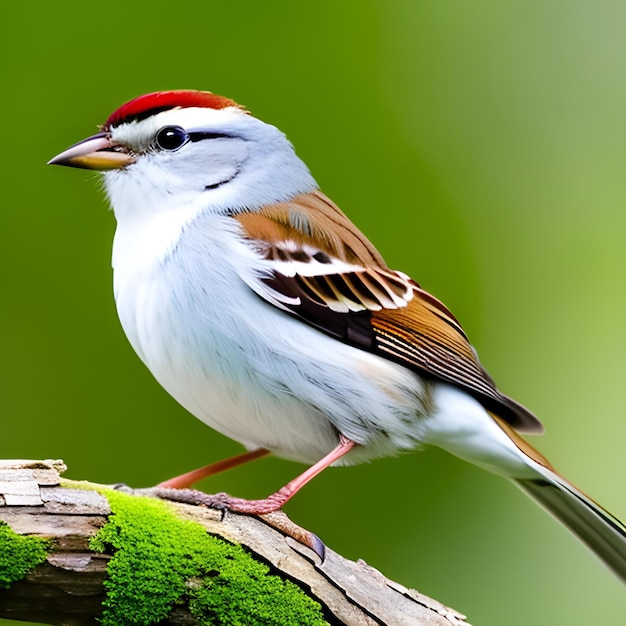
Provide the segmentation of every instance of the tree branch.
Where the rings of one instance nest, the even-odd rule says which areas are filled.
[[[50,539],[47,556],[19,580],[10,581],[22,557],[11,551],[13,544],[0,533],[0,617],[28,621],[75,626],[97,624],[102,615],[104,600],[110,607],[113,588],[112,576],[106,566],[123,550],[135,550],[131,547],[108,549],[103,554],[95,551],[92,539],[112,518],[112,501],[98,485],[62,480],[58,475],[66,469],[62,461],[0,461],[0,530],[3,522],[17,535]],[[168,503],[177,517],[200,525],[211,536],[219,537],[231,544],[243,546],[253,558],[269,567],[269,573],[296,584],[305,594],[320,604],[325,623],[357,625],[384,624],[402,624],[438,626],[466,626],[464,616],[432,599],[388,579],[363,561],[353,562],[328,549],[323,563],[316,553],[293,539],[298,528],[282,513],[253,517],[177,503]],[[140,622],[168,625],[209,623],[199,617],[198,609],[184,596],[167,609],[167,616]],[[199,582],[195,577],[185,582],[189,591],[208,583],[215,574],[211,569]],[[130,503],[139,505],[147,499],[131,493]],[[156,528],[165,522],[154,516],[149,523]],[[281,598],[272,598],[272,602],[281,603]],[[159,550],[167,551],[167,546],[160,546]]]

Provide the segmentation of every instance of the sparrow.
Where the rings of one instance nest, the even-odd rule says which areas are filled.
[[[626,582],[626,526],[563,477],[519,433],[541,433],[542,423],[526,408],[501,392],[483,367],[460,324],[445,306],[406,274],[389,268],[374,246],[320,188],[283,133],[228,98],[203,91],[177,90],[152,93],[133,99],[113,112],[98,132],[54,157],[49,163],[100,171],[117,223],[113,246],[114,292],[120,322],[135,351],[161,385],[196,418],[247,448],[247,452],[162,483],[165,488],[184,488],[203,477],[270,453],[310,465],[309,469],[265,500],[247,500],[217,493],[214,502],[234,511],[261,515],[278,509],[310,480],[330,465],[349,465],[432,445],[513,481],[582,540],[622,581]]]

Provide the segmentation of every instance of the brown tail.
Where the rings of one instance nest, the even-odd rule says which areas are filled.
[[[538,470],[542,474],[542,478],[532,479],[513,479],[517,485],[571,531],[597,555],[622,581],[626,583],[626,526],[599,505],[560,476],[549,469],[539,466]]]
[[[626,526],[611,514],[557,473],[547,460],[512,428],[498,417],[492,414],[493,418],[526,457],[526,464],[535,471],[537,477],[525,478],[509,476],[513,482],[550,513],[593,551],[622,581],[626,584]]]

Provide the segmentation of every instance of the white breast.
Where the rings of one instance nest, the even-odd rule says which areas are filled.
[[[419,378],[403,367],[334,340],[258,298],[248,285],[257,281],[261,260],[241,239],[236,221],[224,216],[201,215],[191,225],[176,226],[160,216],[137,229],[119,225],[114,248],[115,294],[120,319],[131,344],[162,386],[190,412],[215,429],[249,447],[264,447],[283,457],[311,463],[319,459],[337,444],[339,432],[364,445],[348,461],[356,461],[414,448],[420,434],[426,392]]]

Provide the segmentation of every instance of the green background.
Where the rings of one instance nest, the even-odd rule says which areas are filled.
[[[92,174],[44,166],[47,159],[89,134],[121,103],[143,92],[172,88],[208,89],[231,97],[287,133],[323,188],[375,242],[391,265],[408,273],[445,302],[460,319],[501,388],[532,408],[546,422],[547,434],[534,442],[569,478],[619,516],[626,519],[626,324],[626,39],[624,2],[560,0],[469,1],[163,2],[8,4],[3,8],[2,65],[2,191],[0,264],[2,277],[0,458],[65,458],[72,478],[146,485],[241,450],[191,417],[160,389],[129,348],[117,321],[111,290],[110,247],[115,225]],[[476,626],[623,623],[626,607],[624,588],[575,540],[511,485],[436,450],[323,473],[285,508],[290,516],[348,557],[364,559],[391,577],[463,611]],[[262,498],[302,470],[299,465],[270,458],[202,484],[204,488]]]

